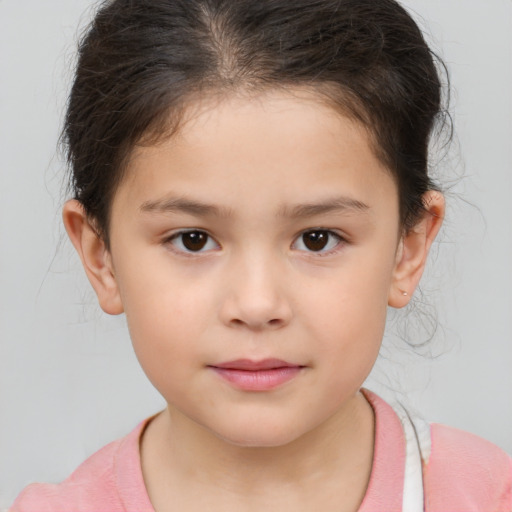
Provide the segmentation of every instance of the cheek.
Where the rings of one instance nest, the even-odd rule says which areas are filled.
[[[197,352],[197,340],[201,338],[200,328],[187,313],[186,309],[180,301],[163,300],[151,307],[151,302],[138,304],[132,304],[133,309],[127,311],[128,326],[134,351],[141,367],[153,386],[169,401],[176,395],[189,380],[190,372],[201,368],[202,361]]]
[[[171,371],[174,375],[181,375],[190,364],[193,353],[207,328],[207,323],[211,316],[211,300],[208,288],[169,271],[168,265],[161,268],[156,263],[138,272],[121,272],[120,290],[132,342],[136,354],[143,369],[156,387],[168,377]]]
[[[387,261],[377,261],[372,257],[364,261],[364,257],[358,255],[334,275],[310,288],[308,301],[304,303],[304,311],[309,323],[309,329],[317,332],[319,342],[328,359],[335,365],[342,361],[349,366],[360,365],[371,368],[378,353],[384,332],[387,310],[387,302],[393,267],[390,257]]]
[[[377,356],[381,344],[385,326],[387,309],[385,301],[376,299],[375,295],[362,293],[345,296],[337,296],[334,306],[328,309],[318,307],[318,315],[322,314],[322,337],[327,341],[326,345],[327,355],[332,358],[334,365],[338,360],[350,361],[350,364],[356,364],[359,360],[363,362],[369,358],[372,359]]]

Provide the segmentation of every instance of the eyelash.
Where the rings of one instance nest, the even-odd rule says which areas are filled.
[[[197,229],[191,229],[189,230],[183,230],[173,234],[165,239],[163,243],[172,247],[172,250],[182,255],[193,256],[199,255],[205,252],[209,252],[213,248],[202,249],[213,241],[218,249],[220,246],[210,234],[203,230]],[[301,232],[294,240],[291,246],[293,250],[296,244],[300,242],[305,246],[304,237],[309,234],[326,235],[328,237],[326,245],[334,238],[337,244],[327,250],[322,247],[319,251],[304,249],[297,249],[301,252],[321,257],[330,255],[338,252],[346,241],[346,239],[336,232],[332,230],[324,228],[313,228]],[[196,251],[192,250],[184,245],[182,237],[188,234],[202,236],[206,236],[206,240],[203,246]],[[174,242],[181,241],[181,246],[179,249]]]
[[[218,249],[220,246],[211,235],[209,235],[206,231],[198,229],[191,229],[189,230],[184,230],[177,232],[166,238],[163,242],[166,246],[167,245],[171,246],[173,251],[182,255],[192,256],[193,257],[207,251],[200,250],[213,241]],[[188,234],[194,234],[203,236],[206,236],[206,241],[204,246],[197,251],[190,250],[184,246],[182,237]],[[182,248],[178,248],[174,242],[182,240],[181,241]],[[208,251],[212,249],[209,247]]]
[[[323,248],[318,251],[308,250],[302,250],[309,255],[313,255],[323,257],[331,255],[337,253],[347,241],[345,238],[335,231],[330,229],[322,228],[314,228],[301,232],[295,239],[292,245],[292,247],[300,241],[304,244],[303,237],[309,234],[323,234],[328,236],[328,244],[331,239],[335,239],[336,241],[335,245],[328,250],[324,250]]]

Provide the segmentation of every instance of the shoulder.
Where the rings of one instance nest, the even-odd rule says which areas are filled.
[[[493,444],[475,435],[450,427],[437,424],[431,424],[431,452],[424,474],[427,509],[432,512],[453,510],[511,512],[512,508],[512,458],[502,450]]]
[[[74,511],[82,511],[86,507],[100,506],[113,512],[121,509],[115,507],[116,495],[115,491],[114,460],[119,448],[121,441],[116,441],[109,444],[91,456],[84,462],[65,480],[58,484],[50,484],[34,483],[24,489],[15,502],[10,512],[54,512],[68,510],[72,506]]]
[[[409,419],[413,418],[415,441],[420,448],[423,460],[423,479],[425,510],[429,512],[512,512],[512,458],[497,446],[475,435],[450,427],[433,423],[429,424],[415,415],[410,416],[407,412]],[[399,414],[405,408],[390,405],[373,393],[362,390],[374,409],[376,418],[376,431],[374,465],[372,477],[377,474],[379,459],[384,468],[379,474],[379,478],[386,479],[386,489],[392,488],[391,475],[396,475],[393,481],[398,480],[404,481],[404,470],[398,471],[396,466],[405,466],[408,445]],[[386,448],[394,442],[392,452]]]
[[[138,440],[147,420],[140,424],[127,436],[107,445],[95,453],[84,462],[65,480],[58,484],[50,484],[34,483],[25,488],[8,511],[11,512],[70,512],[82,512],[101,511],[118,512],[125,511],[125,494],[133,496],[138,506],[141,501],[138,497],[142,496],[142,501],[146,504],[146,495],[140,467],[140,457],[138,447]]]

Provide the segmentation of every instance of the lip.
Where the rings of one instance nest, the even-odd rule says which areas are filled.
[[[257,361],[246,359],[240,359],[208,366],[222,378],[236,388],[246,391],[268,391],[276,388],[295,378],[302,370],[304,366],[277,359],[268,359]]]

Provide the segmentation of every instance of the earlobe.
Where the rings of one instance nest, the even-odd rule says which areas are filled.
[[[399,244],[393,276],[388,299],[388,306],[399,308],[406,306],[418,284],[425,268],[428,254],[431,246],[440,229],[444,216],[445,206],[444,197],[439,191],[429,191],[423,196],[424,212],[420,220],[406,233],[402,237]]]
[[[115,276],[110,253],[107,249],[103,240],[85,213],[84,208],[78,200],[70,200],[65,203],[63,210],[63,221],[68,235],[79,255],[88,278],[96,293],[100,306],[106,313],[114,315],[122,313],[123,308]]]

